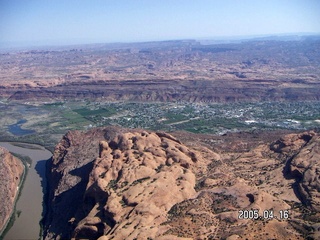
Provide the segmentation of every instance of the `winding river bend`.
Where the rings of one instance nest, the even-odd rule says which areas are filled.
[[[16,218],[15,222],[3,239],[39,239],[40,227],[39,223],[42,217],[43,205],[43,189],[41,183],[45,186],[46,182],[45,175],[45,160],[49,159],[52,155],[52,153],[39,145],[20,143],[12,143],[0,142],[0,146],[4,147],[11,152],[30,157],[32,160],[32,166],[28,169],[28,173],[24,183],[20,197],[16,204],[16,210],[21,212],[20,216]]]

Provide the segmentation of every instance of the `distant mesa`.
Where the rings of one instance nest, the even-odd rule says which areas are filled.
[[[224,44],[215,44],[205,41],[190,40],[119,44],[99,44],[81,47],[82,51],[78,51],[73,47],[62,47],[58,49],[30,51],[5,54],[0,55],[1,76],[0,89],[1,96],[10,100],[30,100],[65,99],[70,100],[83,98],[102,101],[162,101],[209,102],[274,101],[318,101],[320,97],[320,74],[319,70],[320,58],[319,38],[304,37],[297,40],[280,41],[277,37],[273,40],[261,39]]]

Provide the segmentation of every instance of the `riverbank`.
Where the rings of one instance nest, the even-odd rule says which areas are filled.
[[[25,178],[20,188],[20,193],[15,203],[15,210],[12,215],[11,220],[12,224],[11,229],[9,223],[7,225],[6,235],[5,239],[38,239],[41,231],[40,222],[42,218],[43,208],[44,186],[46,185],[45,178],[45,163],[52,155],[52,153],[40,145],[30,144],[18,142],[0,142],[0,144],[11,152],[17,154],[30,157],[32,160],[32,164],[29,169],[26,165]],[[14,222],[12,217],[16,217]]]
[[[21,141],[21,137],[9,136],[0,136],[0,143],[8,143],[18,147],[29,149],[39,150],[44,148],[45,149],[53,154],[54,150],[54,148],[56,145],[56,143],[52,144],[49,146],[46,145],[41,143],[40,141],[30,141],[22,139]]]

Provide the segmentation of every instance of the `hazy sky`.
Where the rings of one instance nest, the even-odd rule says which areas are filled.
[[[122,42],[194,38],[212,38],[224,36],[236,36],[270,34],[306,32],[320,33],[320,0],[314,0],[111,0],[7,0],[0,0],[0,42],[26,42],[32,44],[56,43],[60,44],[67,43]]]

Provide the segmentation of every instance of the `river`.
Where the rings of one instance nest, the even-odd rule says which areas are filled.
[[[26,123],[28,121],[24,119],[22,119],[20,120],[15,124],[9,125],[8,128],[9,132],[13,134],[13,135],[20,136],[31,134],[36,132],[34,130],[24,129],[21,128],[22,124]]]
[[[18,200],[16,206],[16,210],[21,212],[20,216],[16,218],[15,222],[4,238],[4,240],[15,239],[39,239],[40,225],[39,223],[42,217],[43,205],[43,190],[42,186],[45,186],[46,182],[45,175],[45,160],[49,159],[53,154],[40,145],[17,143],[20,145],[15,147],[12,143],[0,142],[0,146],[4,147],[11,152],[30,157],[32,160],[32,165],[29,169],[23,187],[20,198]]]

